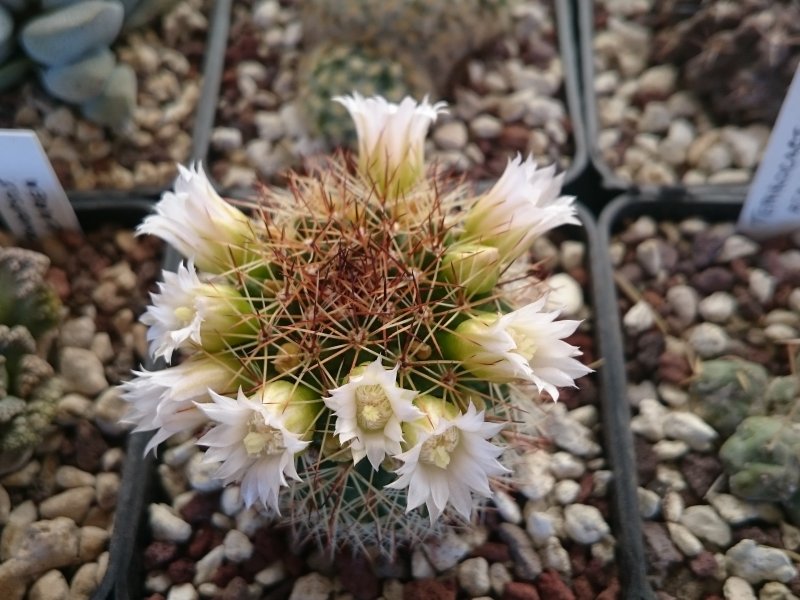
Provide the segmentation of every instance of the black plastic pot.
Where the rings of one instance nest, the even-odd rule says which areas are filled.
[[[622,325],[612,263],[609,252],[612,237],[620,231],[626,221],[646,215],[658,220],[677,221],[694,215],[710,221],[736,221],[745,197],[743,192],[716,188],[701,192],[697,190],[686,191],[662,190],[658,193],[640,194],[629,193],[618,197],[605,208],[599,217],[597,244],[594,249],[597,284],[596,306],[603,319],[598,322],[598,332],[605,362],[602,370],[605,401],[608,405],[606,414],[614,417],[606,421],[606,433],[609,450],[620,461],[618,469],[615,465],[616,508],[620,522],[619,539],[620,566],[623,577],[623,592],[626,599],[651,599],[655,597],[647,576],[648,570],[638,506],[636,457],[630,425],[631,413],[627,398],[628,385]],[[620,481],[620,473],[628,474]]]
[[[555,12],[559,51],[563,67],[563,81],[564,97],[572,129],[574,152],[570,166],[566,170],[564,181],[565,190],[570,193],[575,193],[574,186],[584,173],[589,163],[587,148],[587,140],[581,99],[580,82],[581,78],[577,53],[578,41],[575,34],[573,8],[570,0],[551,0]],[[251,198],[257,195],[257,190],[252,188],[231,188],[224,190],[226,195],[239,198]],[[209,147],[207,142],[204,147],[205,153],[196,157],[209,162],[207,155]],[[219,90],[218,84],[215,90],[215,108]],[[218,0],[218,3],[228,3],[230,9],[231,0]],[[225,16],[230,17],[229,13]]]
[[[594,0],[577,0],[577,8],[578,42],[579,46],[582,96],[587,150],[589,163],[598,172],[602,186],[616,194],[627,191],[632,194],[660,195],[665,198],[678,198],[684,193],[699,197],[718,194],[735,196],[747,189],[748,185],[717,185],[707,184],[692,186],[681,184],[662,186],[638,183],[626,180],[618,176],[603,158],[599,147],[598,138],[600,128],[594,82],[595,78],[593,41],[595,32],[594,23]]]

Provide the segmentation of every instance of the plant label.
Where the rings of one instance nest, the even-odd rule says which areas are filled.
[[[42,237],[63,230],[81,231],[78,219],[35,132],[30,130],[14,130],[0,129],[0,213],[8,228],[15,236],[30,238]]]
[[[772,131],[762,160],[756,172],[738,221],[738,229],[755,237],[765,237],[794,231],[800,229],[800,65],[799,65],[784,101],[775,125]]]

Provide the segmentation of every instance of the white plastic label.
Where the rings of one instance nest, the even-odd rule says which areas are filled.
[[[799,65],[784,101],[776,123],[771,133],[764,155],[755,175],[739,218],[738,229],[755,237],[765,237],[794,231],[800,229],[800,65]]]
[[[16,236],[32,238],[41,237],[63,230],[80,230],[79,222],[63,188],[58,179],[35,132],[28,130],[0,130],[0,214],[11,232]]]

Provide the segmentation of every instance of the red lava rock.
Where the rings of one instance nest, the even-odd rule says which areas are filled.
[[[588,579],[583,574],[581,576],[574,578],[572,585],[573,591],[577,600],[595,600],[596,596],[594,589]]]
[[[71,289],[68,276],[64,270],[56,267],[52,267],[47,271],[46,280],[53,288],[56,292],[58,296],[62,301],[66,301],[70,297]]]
[[[339,573],[346,574],[340,579],[345,590],[351,593],[356,600],[369,600],[380,596],[382,587],[379,579],[374,573],[372,568],[368,561],[362,556],[354,556],[345,554],[341,554],[337,556],[336,565]]]
[[[636,356],[638,363],[649,371],[655,370],[659,365],[659,360],[665,349],[665,339],[661,331],[655,330],[651,330],[640,335],[637,341],[637,352]]]
[[[503,563],[511,560],[509,549],[507,545],[499,542],[486,542],[473,550],[472,556],[486,558],[490,563],[499,562]]]
[[[194,559],[198,559],[205,555],[214,547],[222,543],[222,536],[209,526],[205,525],[200,527],[195,531],[187,549],[188,556]]]
[[[694,275],[691,279],[692,284],[698,291],[703,296],[709,295],[714,292],[723,291],[728,291],[732,288],[735,278],[734,274],[728,269],[724,267],[714,266],[716,267],[710,267]]]
[[[772,527],[745,526],[733,530],[733,545],[744,539],[753,539],[757,544],[765,545],[777,548],[783,548],[784,546],[779,529]]]
[[[241,577],[234,577],[225,587],[221,594],[218,596],[219,600],[249,600],[250,596],[247,582]]]
[[[268,563],[272,563],[285,557],[287,552],[285,543],[281,535],[271,528],[263,527],[254,533],[251,539],[254,547],[254,551],[261,555]]]
[[[587,554],[588,549],[584,546],[581,546],[577,544],[571,544],[566,547],[570,558],[570,562],[572,566],[572,571],[575,576],[583,574],[587,566],[588,561]]]
[[[661,523],[653,522],[643,522],[642,527],[646,546],[645,552],[650,564],[659,572],[666,571],[671,564],[679,563],[683,561],[683,556],[677,549],[671,540],[665,526]]]
[[[170,563],[167,569],[167,573],[174,584],[180,584],[192,582],[195,572],[195,563],[191,560],[187,558],[180,558]]]
[[[287,551],[283,557],[283,563],[286,570],[290,577],[298,577],[306,571],[305,559]]]
[[[148,545],[144,552],[144,567],[148,570],[153,570],[162,568],[177,556],[178,549],[176,544],[164,541],[155,541]]]
[[[609,577],[611,576],[608,565],[603,564],[603,562],[596,558],[592,558],[586,565],[586,570],[585,568],[584,573],[594,589],[601,590],[608,585]]]
[[[659,357],[658,364],[658,375],[661,380],[671,383],[677,384],[688,378],[692,373],[691,367],[685,357],[671,352],[665,352]]]
[[[270,564],[259,554],[254,551],[250,558],[240,564],[241,573],[247,581],[252,581],[255,575],[256,574],[266,568]]]
[[[621,587],[619,581],[616,577],[613,577],[610,582],[608,586],[598,595],[596,600],[616,600],[621,597]]]
[[[221,588],[223,588],[235,577],[239,575],[239,569],[237,565],[230,563],[226,563],[219,566],[212,575],[211,582]]]
[[[575,600],[575,596],[571,589],[566,585],[557,572],[547,569],[542,572],[536,580],[536,586],[539,592],[540,596],[548,600]]]
[[[650,443],[640,436],[634,435],[634,446],[637,460],[636,461],[637,475],[641,486],[647,486],[653,479],[655,475],[656,469],[659,463],[658,458]]]
[[[197,493],[181,508],[180,513],[181,517],[189,523],[195,525],[208,521],[219,506],[219,492],[211,493]]]
[[[145,600],[166,600],[164,595],[163,595],[159,593],[155,593],[151,595],[146,597]]]
[[[403,600],[456,600],[456,591],[444,582],[431,579],[422,579],[408,582],[404,585],[403,592]]]
[[[699,498],[703,498],[712,484],[722,474],[722,466],[718,457],[713,454],[704,454],[690,453],[685,456],[681,462],[681,470],[691,491]]]
[[[78,422],[75,433],[75,462],[76,466],[84,471],[93,472],[99,472],[101,469],[101,459],[109,447],[99,430],[88,421],[82,420]]]
[[[689,563],[691,571],[697,576],[701,578],[708,578],[713,577],[717,570],[718,566],[713,554],[705,550],[693,558]]]
[[[511,581],[504,586],[502,600],[540,600],[541,597],[537,589],[533,584],[529,583],[515,581]]]

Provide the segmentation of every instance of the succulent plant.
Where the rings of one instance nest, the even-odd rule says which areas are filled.
[[[378,94],[392,101],[398,101],[408,95],[420,95],[433,87],[427,74],[408,56],[399,51],[392,52],[365,45],[332,43],[320,45],[307,54],[301,62],[298,71],[299,88],[298,93],[299,106],[307,118],[310,129],[334,145],[350,145],[356,140],[355,129],[344,107],[329,100],[353,90],[366,96]]]
[[[44,279],[49,263],[44,255],[18,248],[2,248],[0,252],[0,362],[0,472],[12,470],[38,442],[54,416],[58,400],[62,393],[62,386],[51,365],[37,354],[37,340],[58,323],[60,315],[60,300]]]
[[[560,224],[576,223],[571,197],[558,197],[561,179],[552,168],[538,169],[533,161],[515,158],[494,188],[475,197],[467,184],[442,178],[424,162],[424,135],[443,107],[405,98],[398,104],[357,95],[337,99],[354,118],[358,135],[358,159],[338,155],[291,177],[289,189],[269,189],[248,215],[218,197],[201,171],[182,170],[174,193],[167,193],[139,231],[163,237],[190,260],[167,277],[144,316],[152,355],[169,359],[178,350],[189,356],[182,364],[159,371],[142,373],[124,385],[123,397],[132,404],[129,420],[140,430],[156,430],[152,446],[174,434],[207,425],[197,444],[207,447],[204,459],[220,465],[215,475],[228,484],[239,483],[246,505],[260,505],[277,519],[327,547],[386,552],[472,517],[477,497],[489,498],[494,482],[508,472],[498,457],[521,442],[526,414],[540,391],[558,398],[558,389],[591,371],[575,358],[581,351],[562,339],[574,333],[579,321],[557,321],[558,311],[545,307],[545,296],[516,306],[505,290],[519,278],[501,279],[508,266],[524,256],[539,235]]]
[[[718,431],[722,437],[730,435],[742,420],[749,415],[755,406],[762,404],[769,377],[765,368],[758,364],[739,358],[724,358],[702,362],[689,388],[690,397],[699,416]]]
[[[84,0],[74,1],[34,0],[4,0],[0,5],[0,91],[12,88],[24,80],[31,71],[35,71],[44,89],[53,97],[78,106],[85,117],[98,124],[122,130],[129,122],[136,104],[137,82],[133,69],[127,65],[118,63],[110,47],[122,30],[143,24],[174,5],[177,0]]]
[[[800,5],[792,0],[743,0],[736,2],[707,2],[703,0],[669,0],[655,4],[653,22],[660,31],[653,43],[653,63],[671,62],[679,66],[685,86],[705,100],[716,116],[742,123],[753,121],[774,122],[800,59]]]
[[[800,512],[800,424],[788,421],[781,416],[752,416],[741,422],[734,433],[721,447],[719,454],[729,478],[730,490],[738,496],[749,501],[780,502],[793,522],[800,525]]]

